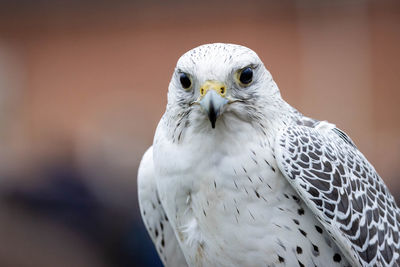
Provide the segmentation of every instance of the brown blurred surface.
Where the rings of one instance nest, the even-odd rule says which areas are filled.
[[[400,66],[400,5],[398,1],[340,1],[333,3],[326,1],[235,1],[231,2],[207,1],[190,4],[182,1],[119,2],[93,1],[4,1],[0,10],[0,123],[0,172],[3,176],[2,183],[4,192],[18,188],[34,190],[36,185],[48,183],[49,177],[43,174],[42,168],[65,162],[78,170],[80,178],[104,209],[117,210],[119,218],[131,219],[141,224],[137,208],[136,183],[136,171],[143,152],[151,144],[155,128],[165,108],[168,83],[177,60],[181,54],[200,44],[215,42],[230,42],[248,46],[257,52],[273,75],[285,99],[305,114],[315,118],[329,120],[348,133],[382,176],[398,200],[400,190],[399,178],[400,146],[399,102]],[[58,224],[47,227],[47,219],[36,224],[41,217],[35,213],[26,215],[23,211],[31,209],[12,206],[0,207],[5,214],[12,210],[13,215],[5,215],[4,227],[27,235],[10,234],[5,236],[9,243],[0,245],[0,264],[5,261],[4,266],[53,266],[52,258],[36,259],[32,262],[12,261],[13,252],[18,260],[19,255],[14,248],[29,234],[51,236],[40,241],[29,243],[23,251],[36,254],[34,249],[48,250],[48,243],[56,243],[54,250],[70,250],[65,254],[55,254],[62,259],[76,255],[77,266],[98,266],[99,257],[94,244],[82,241],[78,234],[70,233]]]

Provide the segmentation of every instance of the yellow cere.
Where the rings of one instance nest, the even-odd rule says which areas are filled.
[[[205,96],[208,91],[209,90],[213,90],[217,92],[220,96],[225,97],[226,95],[226,87],[224,83],[217,81],[206,81],[200,88],[200,94],[201,96]]]

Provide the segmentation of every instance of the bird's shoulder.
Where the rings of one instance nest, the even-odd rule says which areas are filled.
[[[277,162],[279,169],[324,226],[349,260],[355,264],[373,264],[377,262],[391,264],[399,260],[400,245],[399,238],[399,210],[393,198],[385,184],[372,165],[358,149],[348,135],[331,123],[318,121],[307,118],[301,118],[293,123],[283,127],[277,136],[275,146]]]

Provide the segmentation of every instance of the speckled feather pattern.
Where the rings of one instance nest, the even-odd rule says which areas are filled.
[[[164,264],[168,266],[383,266],[399,264],[399,242],[398,234],[399,212],[392,196],[372,166],[358,150],[349,137],[331,124],[314,120],[304,116],[282,100],[279,89],[255,52],[242,46],[225,44],[209,44],[193,49],[180,58],[169,85],[167,109],[157,128],[153,145],[146,153],[140,166],[138,178],[139,188],[139,202],[144,223]],[[227,86],[227,98],[235,101],[226,106],[213,129],[205,113],[199,105],[192,104],[199,98],[199,87],[207,80],[218,80]],[[252,83],[245,87],[239,85],[235,79],[235,73],[246,66],[252,66],[254,74]],[[189,90],[182,89],[178,78],[181,71],[191,76],[192,86]]]
[[[330,232],[331,236],[336,239],[340,247],[345,250],[355,264],[366,265],[399,266],[399,210],[391,194],[373,167],[359,151],[347,135],[333,127],[323,130],[303,126],[293,125],[284,129],[279,139],[279,163],[284,174],[294,186],[298,192],[313,210],[320,220]]]

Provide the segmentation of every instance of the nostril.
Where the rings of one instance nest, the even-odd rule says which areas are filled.
[[[221,87],[220,89],[220,93],[223,94],[225,93],[225,87]]]
[[[200,93],[203,97],[204,95],[204,90],[205,92],[204,88],[202,88],[200,89]]]

